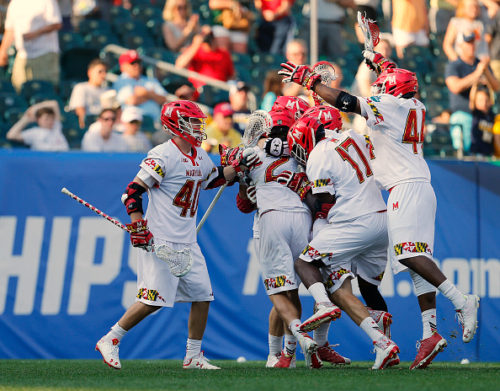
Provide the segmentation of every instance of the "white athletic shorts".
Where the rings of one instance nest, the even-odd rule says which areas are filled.
[[[137,300],[146,304],[156,306],[173,307],[174,302],[192,302],[213,301],[214,297],[206,264],[205,259],[197,243],[185,244],[174,243],[160,240],[155,238],[155,244],[166,244],[175,250],[181,250],[186,247],[190,249],[193,262],[192,269],[184,276],[179,278],[172,275],[166,262],[162,261],[152,252],[138,251],[137,270],[137,283],[138,291]]]
[[[311,225],[311,215],[306,212],[273,211],[264,212],[259,219],[259,229],[260,233],[258,254],[261,267],[261,271],[266,293],[270,295],[280,292],[298,289],[300,282],[294,270],[294,262],[308,243],[309,236]]]
[[[325,285],[330,293],[334,293],[343,283],[348,278],[354,278],[358,275],[372,284],[379,285],[381,281],[386,267],[388,239],[387,230],[387,217],[385,212],[368,214],[349,221],[337,222],[332,222],[320,230],[301,254],[300,258],[308,263],[319,259],[326,265],[322,270]]]
[[[395,28],[392,35],[393,37],[395,47],[396,46],[406,47],[411,45],[422,46],[429,46],[429,40],[427,34],[425,30],[420,30],[416,32],[409,32]]]
[[[423,255],[433,260],[434,238],[435,229],[436,199],[432,185],[428,182],[412,182],[397,185],[393,187],[388,198],[387,206],[388,222],[388,229],[390,245],[390,256],[392,269],[395,274],[407,269],[398,260]]]

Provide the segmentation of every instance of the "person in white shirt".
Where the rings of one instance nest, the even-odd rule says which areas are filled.
[[[129,151],[128,145],[121,134],[113,130],[116,119],[116,114],[114,110],[110,109],[104,109],[99,116],[98,120],[90,126],[88,131],[85,134],[82,140],[82,150],[89,152],[125,152]]]
[[[128,106],[123,112],[121,116],[121,120],[124,126],[123,137],[127,144],[130,152],[148,152],[152,147],[152,143],[147,137],[144,132],[140,131],[141,125],[143,118],[140,108]]]
[[[58,31],[62,26],[62,20],[57,0],[12,0],[8,6],[5,24],[5,30],[0,48],[0,67],[7,65],[8,59],[7,49],[14,43],[17,51],[12,72],[12,83],[18,92],[22,85],[25,81],[34,79],[51,81],[54,85],[59,85],[59,76],[60,72]]]
[[[60,114],[58,104],[55,100],[50,101],[44,101],[30,107],[13,127],[8,132],[6,136],[9,140],[22,142],[30,146],[32,150],[47,151],[65,151],[69,150],[68,143],[62,132],[62,125],[60,119]],[[36,121],[39,126],[24,130],[27,125]]]
[[[425,105],[414,97],[418,90],[418,81],[415,73],[398,68],[379,53],[365,50],[363,54],[367,63],[379,76],[373,84],[373,96],[366,98],[354,96],[343,91],[321,84],[321,76],[315,73],[307,66],[284,63],[279,73],[285,76],[283,82],[292,81],[302,85],[321,96],[326,102],[345,112],[351,112],[365,117],[370,131],[370,157],[373,167],[373,173],[379,187],[389,191],[387,218],[391,261],[394,274],[407,269],[413,281],[421,312],[423,327],[423,335],[417,355],[410,369],[422,369],[427,367],[438,353],[446,347],[447,341],[437,333],[436,294],[437,289],[453,303],[463,330],[462,340],[466,343],[470,342],[476,333],[479,299],[478,295],[464,295],[441,271],[433,259],[435,219],[437,201],[431,182],[430,170],[423,156]]]
[[[165,104],[162,109],[161,120],[164,130],[172,134],[172,138],[149,151],[133,181],[129,183],[121,198],[131,219],[128,225],[132,246],[144,249],[137,254],[137,300],[125,313],[106,335],[97,342],[96,348],[102,355],[105,363],[115,369],[120,369],[119,348],[120,342],[127,332],[150,314],[164,307],[173,307],[175,302],[190,302],[191,306],[188,325],[188,337],[183,369],[215,370],[220,368],[210,363],[204,356],[201,346],[209,311],[209,306],[214,297],[205,259],[197,242],[196,231],[196,222],[199,194],[202,189],[214,188],[234,179],[237,171],[250,169],[259,162],[256,152],[250,148],[244,151],[240,159],[236,159],[226,167],[216,167],[208,155],[200,146],[206,135],[204,131],[206,116],[194,102],[182,100]],[[172,274],[168,265],[153,252],[153,240],[155,246],[166,245],[175,251],[185,251],[191,254],[193,268],[186,274],[178,278]],[[142,195],[147,192],[148,205],[145,215],[142,206]]]
[[[98,115],[101,111],[103,107],[101,105],[101,95],[109,89],[103,85],[106,79],[107,65],[101,59],[94,59],[89,63],[87,73],[88,77],[88,81],[79,83],[75,85],[72,91],[69,103],[69,109],[74,110],[78,117],[80,128],[85,128],[85,115]]]

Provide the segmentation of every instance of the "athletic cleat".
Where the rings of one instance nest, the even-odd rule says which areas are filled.
[[[476,295],[467,295],[465,304],[463,308],[459,310],[456,310],[459,323],[460,323],[463,329],[463,342],[467,343],[472,340],[476,332],[478,324],[477,318],[480,298]]]
[[[400,360],[398,354],[397,354],[392,358],[390,358],[387,362],[386,368],[387,368],[398,365],[400,362]]]
[[[119,357],[119,347],[120,341],[117,339],[108,340],[103,338],[98,341],[96,345],[95,350],[100,352],[103,358],[103,361],[112,368],[117,369],[121,369],[121,365]]]
[[[296,359],[295,354],[289,355],[288,355],[284,352],[282,352],[280,356],[279,360],[274,366],[274,368],[296,368]]]
[[[342,356],[329,346],[328,342],[322,346],[318,348],[317,352],[319,357],[321,361],[330,363],[333,365],[348,365],[352,362],[350,359]]]
[[[275,367],[275,366],[278,362],[280,359],[281,353],[275,353],[277,354],[272,354],[268,355],[268,358],[265,366],[267,367],[265,368],[270,368]]]
[[[376,322],[379,327],[390,340],[391,337],[390,326],[392,323],[392,316],[390,313],[383,311],[377,310],[373,310],[369,308],[367,308],[371,318]]]
[[[386,368],[388,364],[389,360],[394,359],[399,351],[398,347],[392,340],[384,338],[385,339],[378,342],[374,342],[376,357],[374,365],[372,367],[373,370],[380,370]]]
[[[432,361],[438,353],[444,350],[447,345],[447,341],[441,336],[436,332],[434,332],[431,337],[425,339],[418,342],[417,345],[418,350],[417,355],[412,365],[410,366],[410,370],[417,369],[423,369],[427,367]]]
[[[213,370],[217,370],[221,368],[211,364],[210,364],[209,360],[205,357],[203,351],[201,351],[198,355],[189,359],[184,359],[183,365],[183,369],[196,369]]]
[[[304,356],[306,367],[312,369],[317,369],[322,367],[322,362],[317,353],[318,348],[317,344],[309,335],[305,334],[301,334],[301,336],[297,339],[302,349]]]
[[[335,320],[341,316],[341,311],[338,307],[328,301],[323,303],[317,303],[315,306],[315,313],[300,325],[300,330],[306,332],[314,330],[319,327],[323,323],[329,321]]]

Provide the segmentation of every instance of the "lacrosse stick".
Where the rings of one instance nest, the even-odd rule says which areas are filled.
[[[196,228],[197,235],[204,224],[221,195],[224,190],[227,186],[227,182],[225,184],[221,186],[213,199],[205,213]]]
[[[189,248],[185,248],[181,250],[174,250],[165,244],[155,245],[153,243],[153,250],[156,254],[158,258],[167,263],[172,274],[177,277],[181,277],[187,274],[191,270],[193,259],[192,261],[191,253]],[[124,230],[130,233],[127,227],[119,221],[113,218],[89,203],[74,194],[64,187],[60,191],[62,192],[107,220]]]
[[[313,66],[312,70],[321,76],[321,83],[329,87],[331,87],[332,82],[337,79],[334,68],[329,62],[325,61],[320,61]],[[312,95],[316,106],[318,105],[327,104],[324,99],[314,92]]]
[[[362,12],[358,11],[357,15],[358,23],[363,33],[365,39],[364,44],[365,50],[374,52],[374,47],[377,46],[380,40],[380,31],[378,26],[375,21],[367,18],[365,16]]]
[[[263,110],[255,110],[249,117],[248,124],[246,125],[242,140],[245,147],[252,147],[256,146],[258,141],[263,134],[268,134],[272,126],[272,119],[270,115],[267,111]]]

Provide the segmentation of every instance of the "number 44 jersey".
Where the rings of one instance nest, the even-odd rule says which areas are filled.
[[[213,162],[204,150],[198,147],[192,149],[192,155],[185,155],[172,139],[149,151],[147,156],[142,162],[140,167],[156,180],[156,184],[149,189],[148,194],[149,200],[145,218],[147,219],[149,228],[155,237],[166,241],[182,243],[191,243],[196,242],[196,219],[200,190],[205,189],[211,178],[217,175],[217,170]]]
[[[409,99],[399,98],[386,94],[365,98],[358,97],[362,114],[367,120],[367,125],[371,130],[370,139],[372,143],[371,160],[376,180],[380,187],[388,190],[400,183],[421,181],[430,182],[430,172],[424,158],[422,149],[424,138],[425,106],[418,100],[413,98]]]

